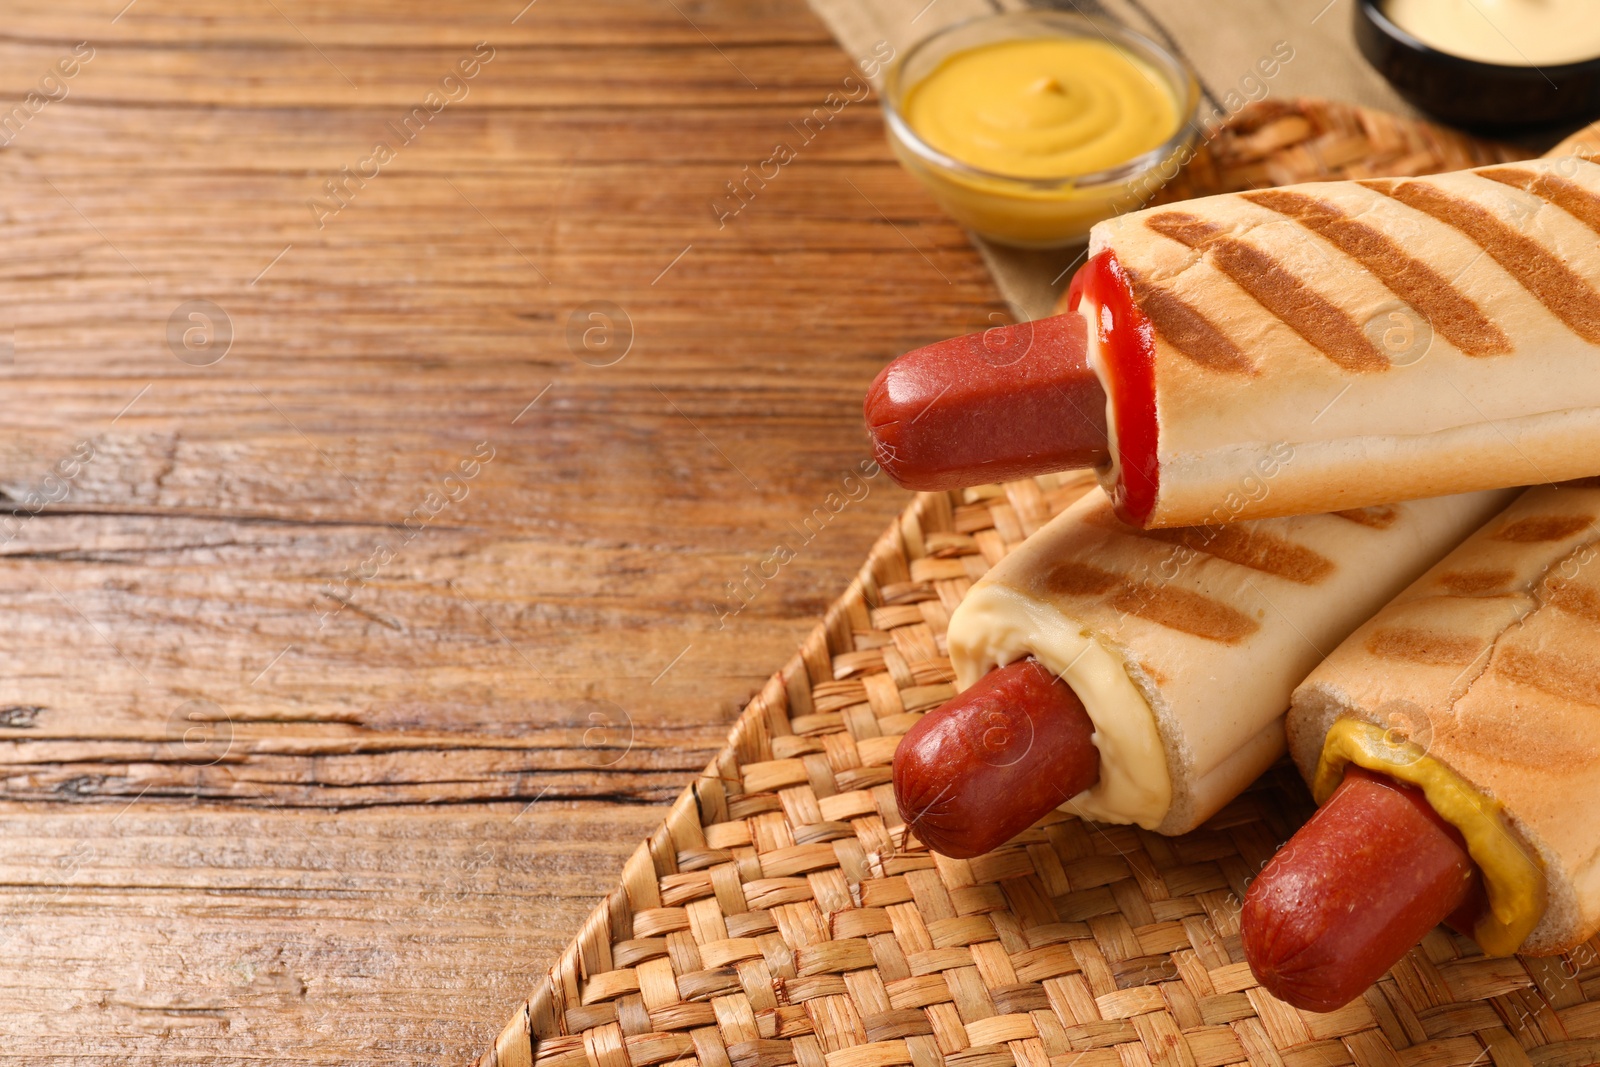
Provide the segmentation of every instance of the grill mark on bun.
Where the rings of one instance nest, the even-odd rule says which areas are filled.
[[[1525,191],[1562,209],[1595,232],[1600,233],[1600,198],[1577,183],[1557,175],[1518,168],[1507,167],[1476,171],[1481,176]]]
[[[1134,269],[1123,267],[1137,304],[1157,332],[1177,351],[1200,366],[1219,372],[1253,375],[1257,369],[1249,356],[1198,310],[1169,290],[1150,282]]]
[[[1409,627],[1385,627],[1372,633],[1366,643],[1367,651],[1377,657],[1438,666],[1467,666],[1480,656],[1485,646],[1477,639],[1435,630]]]
[[[1391,365],[1352,317],[1314,291],[1265,251],[1225,233],[1221,228],[1184,211],[1168,211],[1146,216],[1146,225],[1155,232],[1209,255],[1214,265],[1326,357],[1344,369],[1358,372],[1387,370]]]
[[[1564,540],[1590,527],[1594,521],[1592,517],[1581,515],[1548,515],[1525,518],[1509,524],[1493,535],[1493,540],[1515,543],[1540,543]]]
[[[1151,583],[1138,585],[1128,584],[1109,600],[1111,606],[1168,628],[1220,643],[1235,644],[1259,630],[1259,624],[1248,616],[1220,602],[1190,591]]]
[[[1122,576],[1088,565],[1067,561],[1056,564],[1043,576],[1042,584],[1045,592],[1052,595],[1079,596],[1101,595],[1126,582]]]
[[[1475,597],[1508,591],[1516,580],[1516,573],[1508,569],[1481,569],[1448,572],[1440,575],[1437,580],[1448,592],[1456,596]]]
[[[1343,510],[1331,513],[1338,517],[1365,527],[1376,529],[1386,529],[1393,525],[1400,517],[1399,509],[1389,504],[1364,508]]]
[[[1380,279],[1394,293],[1427,318],[1433,329],[1466,355],[1478,357],[1510,353],[1514,347],[1504,332],[1481,312],[1480,308],[1426,263],[1410,255],[1382,231],[1352,217],[1333,204],[1306,194],[1287,190],[1262,190],[1240,194],[1248,201],[1288,217],[1321,236]]]
[[[1252,524],[1213,525],[1141,530],[1123,523],[1108,502],[1092,509],[1083,516],[1085,523],[1145,541],[1159,541],[1263,573],[1271,574],[1304,585],[1317,585],[1337,568],[1335,564],[1314,550],[1284,538],[1252,528]],[[1399,515],[1395,508],[1358,509],[1385,512],[1389,515],[1361,524],[1387,528]]]
[[[1113,530],[1136,537],[1142,536],[1146,532],[1124,522],[1116,515],[1114,506],[1108,498],[1098,501],[1083,514],[1082,518],[1085,523],[1106,530]]]
[[[1139,617],[1167,628],[1224,644],[1234,644],[1259,630],[1259,624],[1248,616],[1223,603],[1200,594],[1153,582],[1136,582],[1122,575],[1086,564],[1066,561],[1051,568],[1041,580],[1042,592],[1050,596],[1087,596],[1104,597],[1108,605],[1118,611]]]
[[[1363,186],[1385,194],[1463,233],[1502,266],[1518,283],[1579,336],[1592,343],[1600,344],[1600,293],[1541,244],[1477,204],[1454,196],[1427,181],[1375,179],[1358,182]]]
[[[1142,531],[1143,537],[1176,545],[1256,571],[1273,575],[1303,585],[1317,585],[1335,570],[1335,564],[1317,552],[1283,538],[1235,525],[1171,528]]]
[[[1552,578],[1547,584],[1546,602],[1561,611],[1593,623],[1600,624],[1600,593],[1594,589],[1563,578]]]
[[[1496,655],[1491,671],[1506,679],[1569,701],[1600,708],[1600,668],[1592,659],[1565,655],[1549,650],[1533,651],[1517,647],[1506,647]]]

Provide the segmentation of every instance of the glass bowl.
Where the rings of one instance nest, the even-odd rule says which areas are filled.
[[[1189,157],[1197,132],[1198,82],[1185,63],[1149,39],[1107,21],[1072,13],[1038,10],[984,16],[952,25],[919,42],[892,65],[886,75],[882,97],[889,143],[902,164],[927,187],[941,207],[961,224],[992,241],[1026,248],[1051,248],[1083,243],[1092,224],[1144,205]],[[1161,144],[1110,169],[1046,177],[1022,177],[985,170],[946,155],[919,137],[901,111],[907,93],[953,54],[996,42],[1046,37],[1086,38],[1110,42],[1147,66],[1167,83],[1180,120],[1177,130]]]

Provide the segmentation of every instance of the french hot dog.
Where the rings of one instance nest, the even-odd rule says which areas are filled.
[[[1503,505],[1510,493],[1493,490],[1336,514],[1258,520],[1227,526],[1141,531],[1122,523],[1098,487],[1026,540],[970,589],[950,619],[946,638],[961,692],[907,735],[895,756],[894,781],[902,818],[929,847],[957,856],[985,852],[1058,805],[1083,816],[1177,835],[1202,823],[1270,765],[1284,751],[1283,718],[1293,688],[1345,635]],[[1030,729],[1037,754],[983,741],[987,722],[1011,737]],[[1091,725],[1099,771],[1087,770],[1082,748],[1056,732],[1082,736],[1084,716]],[[991,687],[1026,703],[1009,719],[996,716],[1005,702]],[[1029,775],[1060,778],[1061,790],[1037,782],[1022,788]],[[1040,667],[1013,678],[1014,665],[1032,660]]]
[[[1571,949],[1600,930],[1600,811],[1590,802],[1600,791],[1600,491],[1586,483],[1532,488],[1354,633],[1296,690],[1287,723],[1290,750],[1318,800],[1327,800],[1351,765],[1420,788],[1434,812],[1455,828],[1484,886],[1483,902],[1464,922],[1485,952],[1547,954]],[[1389,861],[1372,866],[1361,894],[1402,898],[1418,889],[1403,871],[1411,839],[1355,812],[1334,811],[1330,805],[1303,831],[1312,841],[1344,841],[1342,847],[1306,847],[1298,834],[1252,886],[1244,908],[1244,943],[1252,967],[1269,991],[1302,1006],[1323,1005],[1360,992],[1369,976],[1346,965],[1348,946],[1361,944],[1382,957],[1372,964],[1379,975],[1415,944],[1417,931],[1375,938],[1351,930],[1337,913],[1282,891],[1287,884],[1321,884],[1332,901],[1352,898],[1346,867],[1358,842]],[[1290,958],[1323,959],[1321,972],[1294,977]],[[1440,918],[1448,901],[1424,891],[1421,910]]]
[[[1489,487],[1536,483],[1600,473],[1600,289],[1600,164],[1571,155],[1421,178],[1327,182],[1220,195],[1129,213],[1094,227],[1089,260],[1074,279],[1068,304],[1088,322],[1086,361],[1107,397],[1105,458],[1096,469],[1126,522],[1143,527],[1162,527],[1347,508]],[[1080,413],[1093,390],[1080,377],[1070,328],[1045,319],[1033,325],[1032,348],[1014,378],[1015,426],[966,415],[974,391],[990,403],[1006,368],[988,369],[984,389],[939,391],[937,374],[914,392],[895,393],[893,364],[868,395],[869,423],[898,428],[917,416],[949,431],[878,444],[894,453],[890,473],[922,488],[988,480],[991,467],[1016,475],[1093,454],[1098,425]],[[1267,495],[1240,492],[1279,454],[1288,454]],[[956,364],[957,342],[915,355],[922,369]],[[1005,456],[984,463],[983,438],[994,432]],[[1054,384],[1074,382],[1069,403]],[[1019,457],[1017,440],[1037,446]]]

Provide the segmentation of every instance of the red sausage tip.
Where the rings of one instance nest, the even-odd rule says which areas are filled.
[[[1028,658],[995,670],[924,718],[901,739],[893,760],[893,784],[899,813],[918,838],[933,851],[955,858],[971,858],[998,847],[1098,780],[1099,754],[1092,741],[1094,727],[1075,691],[1036,660]]]
[[[1458,832],[1435,813],[1420,790],[1352,765],[1334,794],[1276,855],[1248,890],[1241,916],[1241,941],[1253,974],[1270,993],[1296,1007],[1315,1012],[1331,1012],[1359,997],[1434,927],[1448,918],[1467,918],[1467,909],[1481,893],[1481,879]]]
[[[1087,362],[1087,324],[1075,312],[947,340],[906,353],[883,368],[866,395],[864,412],[878,463],[902,487],[919,490],[943,490],[1101,464],[1108,459],[1105,392]]]

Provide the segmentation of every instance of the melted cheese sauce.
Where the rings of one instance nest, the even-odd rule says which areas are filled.
[[[1383,9],[1390,20],[1425,44],[1449,54],[1480,61],[1511,66],[1546,66],[1582,61],[1600,56],[1600,6],[1593,0],[1388,0]]]
[[[951,658],[956,668],[958,689],[968,688],[992,668],[1032,655],[1066,682],[1078,696],[1095,728],[1092,740],[1101,755],[1100,781],[1062,806],[1080,817],[1111,823],[1132,823],[1151,830],[1160,825],[1172,803],[1172,783],[1155,715],[1117,657],[1087,633],[1054,610],[1001,584],[975,586],[952,616],[947,633]]]

